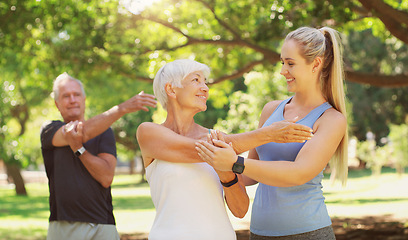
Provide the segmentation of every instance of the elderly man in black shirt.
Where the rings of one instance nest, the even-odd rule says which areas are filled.
[[[156,107],[156,102],[153,95],[141,93],[99,115],[85,121],[84,115],[85,111],[85,94],[82,82],[64,73],[56,78],[53,88],[55,103],[64,121],[49,121],[43,127],[41,133],[42,152],[49,184],[50,196],[49,200],[51,213],[47,239],[76,239],[120,239],[115,224],[113,213],[111,190],[110,186],[112,182],[116,165],[116,149],[114,136],[110,125],[125,114],[141,110],[148,111],[148,107]]]

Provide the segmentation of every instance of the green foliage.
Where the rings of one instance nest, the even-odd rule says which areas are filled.
[[[84,82],[87,95],[87,118],[98,114],[142,91],[152,93],[151,80],[159,68],[167,62],[181,58],[195,59],[210,66],[212,70],[211,81],[240,72],[224,81],[211,85],[207,112],[196,115],[196,122],[210,128],[218,128],[228,132],[241,132],[256,128],[260,112],[267,101],[287,98],[285,83],[280,81],[279,66],[275,66],[283,39],[288,32],[305,25],[317,27],[330,26],[344,33],[345,61],[347,68],[370,73],[395,74],[406,73],[408,58],[407,46],[392,36],[379,19],[372,16],[363,16],[357,10],[361,7],[357,0],[340,0],[333,3],[326,0],[225,0],[221,1],[205,0],[166,0],[156,1],[142,11],[132,14],[116,1],[79,1],[75,0],[23,1],[12,0],[0,3],[0,93],[2,97],[0,104],[0,149],[0,157],[6,161],[19,161],[22,166],[38,161],[38,135],[41,124],[47,117],[58,118],[50,96],[53,78],[65,71]],[[348,83],[348,97],[352,110],[351,135],[356,135],[361,141],[369,130],[374,132],[378,140],[388,135],[390,123],[403,124],[408,110],[407,88],[388,89]],[[117,149],[129,158],[139,153],[135,133],[140,122],[153,120],[160,123],[166,114],[162,109],[139,112],[124,117],[113,126],[118,140],[123,146]],[[394,8],[404,11],[408,10],[408,1],[385,0]],[[245,66],[255,62],[256,66],[244,71]]]
[[[376,136],[377,143],[380,144],[380,139],[387,136],[389,132],[388,126],[390,123],[401,124],[405,122],[405,118],[408,111],[408,87],[394,88],[382,88],[354,83],[347,82],[347,97],[352,104],[352,115],[353,121],[351,125],[351,133],[356,136],[359,140],[363,140],[368,131],[373,132]],[[403,69],[407,69],[408,63],[408,47],[392,37],[388,38],[385,42],[373,35],[372,30],[363,30],[358,32],[354,30],[350,30],[345,41],[345,47],[346,65],[351,65],[356,71],[384,74],[398,74],[402,73]]]
[[[282,80],[282,78],[277,70],[273,73],[268,71],[258,72],[253,71],[245,75],[245,80],[244,82],[247,87],[247,91],[236,91],[229,96],[229,110],[226,118],[219,118],[215,128],[219,129],[227,133],[240,133],[253,130],[259,127],[258,126],[259,118],[264,105],[268,102],[274,100],[282,100],[288,97],[288,94],[286,88],[286,82]],[[281,66],[278,66],[274,69],[277,69]]]
[[[352,115],[353,121],[350,126],[352,135],[354,135],[360,140],[364,140],[366,132],[371,131],[376,135],[377,144],[381,144],[380,139],[389,135],[389,123],[401,124],[405,122],[405,118],[408,111],[408,88],[402,88],[390,89],[374,87],[352,83],[347,83],[348,92],[347,96],[352,105]]]
[[[408,153],[406,149],[408,148],[408,125],[404,124],[400,125],[390,124],[390,132],[387,139],[383,137],[384,145],[378,147],[373,139],[358,142],[357,151],[357,157],[361,160],[367,162],[368,166],[372,169],[373,173],[378,175],[381,171],[381,168],[385,165],[392,165],[396,168],[398,172],[403,171],[404,168],[408,166]]]
[[[364,141],[358,142],[357,147],[357,157],[361,160],[367,162],[367,166],[371,169],[374,175],[378,176],[381,172],[382,167],[386,164],[390,162],[389,155],[390,157],[391,150],[391,146],[387,145],[380,147],[376,146],[376,144],[374,140],[366,140],[368,141]]]
[[[376,146],[374,141],[362,141],[357,143],[357,157],[362,160],[366,162],[369,162],[374,160],[375,158],[375,148]]]
[[[392,155],[398,168],[402,169],[408,166],[408,150],[407,152],[408,146],[408,127],[405,123],[404,125],[391,125],[390,128],[391,130],[389,136],[390,144],[393,150]]]

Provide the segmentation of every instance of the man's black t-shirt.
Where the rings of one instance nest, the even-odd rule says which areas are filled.
[[[41,131],[41,138],[42,152],[47,175],[49,182],[49,187],[50,195],[49,199],[50,209],[50,216],[49,221],[55,221],[59,220],[85,222],[101,224],[115,224],[115,220],[113,214],[111,188],[105,188],[92,177],[80,160],[74,153],[69,146],[61,147],[53,147],[52,142],[53,136],[59,128],[66,124],[60,121],[53,121],[44,125]],[[108,153],[116,156],[116,148],[115,141],[112,129],[109,130],[83,144],[86,150],[95,155],[102,153]]]

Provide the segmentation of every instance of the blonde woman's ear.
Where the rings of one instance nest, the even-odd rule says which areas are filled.
[[[316,57],[313,61],[313,66],[312,71],[313,73],[319,70],[319,66],[320,67],[322,66],[322,62],[323,62],[321,57]]]

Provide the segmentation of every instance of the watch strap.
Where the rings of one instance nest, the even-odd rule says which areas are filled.
[[[240,156],[237,156],[237,161],[236,162],[240,164],[244,165],[244,157]]]
[[[232,181],[225,183],[224,183],[221,181],[220,181],[223,186],[225,187],[229,187],[237,183],[238,182],[238,178],[236,173],[235,175],[234,173],[235,177]]]

